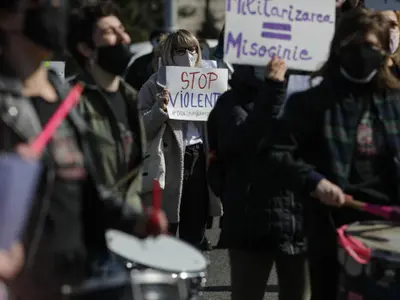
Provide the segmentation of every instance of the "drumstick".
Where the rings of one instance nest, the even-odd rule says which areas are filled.
[[[351,196],[350,195],[346,195],[346,199],[345,205],[361,211],[367,212],[374,215],[379,216],[385,219],[396,222],[400,222],[400,207],[392,206],[383,206],[371,204],[363,202],[356,200]]]
[[[158,180],[154,179],[153,184],[153,192],[152,197],[153,195],[152,204],[152,208],[154,212],[158,213],[161,209],[161,189],[160,184]]]
[[[148,230],[150,234],[159,234],[159,222],[160,224],[159,217],[159,213],[161,210],[161,189],[159,181],[155,179],[156,180],[153,180],[152,203],[152,209],[148,225]]]
[[[30,146],[33,151],[37,154],[41,154],[43,150],[56,131],[59,126],[69,113],[73,107],[77,104],[83,91],[83,86],[77,83],[71,90],[66,98],[60,105],[54,114],[53,114],[41,133],[37,136]]]

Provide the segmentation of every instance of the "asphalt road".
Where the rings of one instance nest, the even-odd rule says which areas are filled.
[[[230,289],[229,266],[228,254],[226,250],[214,250],[205,255],[210,259],[210,265],[208,271],[207,285],[205,289],[204,300],[230,300]],[[267,285],[264,300],[277,300],[277,278],[274,270],[271,274],[269,281]],[[206,233],[213,245],[217,243],[219,235],[219,229],[213,228]]]

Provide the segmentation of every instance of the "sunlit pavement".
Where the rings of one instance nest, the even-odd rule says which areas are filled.
[[[220,250],[216,249],[206,255],[211,263],[208,270],[208,277],[207,284],[204,295],[204,300],[230,300],[230,290],[229,267],[228,255],[226,250]],[[273,271],[267,286],[267,292],[263,300],[277,300],[277,279],[275,271]],[[217,243],[219,235],[219,229],[213,228],[206,233],[213,246]]]

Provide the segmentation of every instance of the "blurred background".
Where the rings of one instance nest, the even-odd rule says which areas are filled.
[[[126,29],[130,34],[132,39],[131,50],[134,56],[132,62],[137,58],[152,51],[152,47],[149,41],[149,35],[153,30],[164,29],[170,31],[181,28],[188,30],[197,35],[199,39],[206,40],[209,47],[215,47],[220,33],[224,24],[225,12],[225,0],[113,0],[121,7],[122,21]],[[67,62],[68,67],[65,71],[65,76],[68,77],[74,74],[77,67],[68,55],[58,55],[52,60]],[[83,2],[100,1],[102,0],[70,0],[71,8],[80,6]]]

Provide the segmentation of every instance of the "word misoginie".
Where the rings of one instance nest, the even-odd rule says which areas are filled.
[[[250,56],[265,57],[267,54],[270,59],[277,56],[287,61],[294,61],[301,60],[306,61],[312,59],[307,49],[301,49],[297,46],[291,47],[284,47],[280,44],[272,45],[268,47],[260,44],[256,42],[249,43],[248,40],[243,38],[243,33],[240,33],[235,36],[230,30],[227,35],[225,50],[226,53],[236,50],[236,57],[239,58],[242,56]]]
[[[178,106],[182,108],[208,108],[208,107],[212,108],[216,105],[217,100],[221,93],[217,92],[212,92],[213,88],[213,84],[218,80],[218,74],[211,72],[203,73],[199,71],[195,71],[191,72],[182,72],[181,77],[182,86],[182,90],[173,97],[170,93],[170,104],[174,107]],[[205,92],[198,92],[203,91]]]
[[[277,17],[283,21],[296,22],[325,23],[329,23],[333,24],[335,21],[335,17],[331,15],[327,14],[323,14],[318,12],[311,12],[296,8],[292,5],[287,5],[289,6],[285,8],[275,5],[271,4],[271,0],[227,0],[226,11],[231,12],[237,11],[235,12],[239,15],[249,15],[271,17]]]

